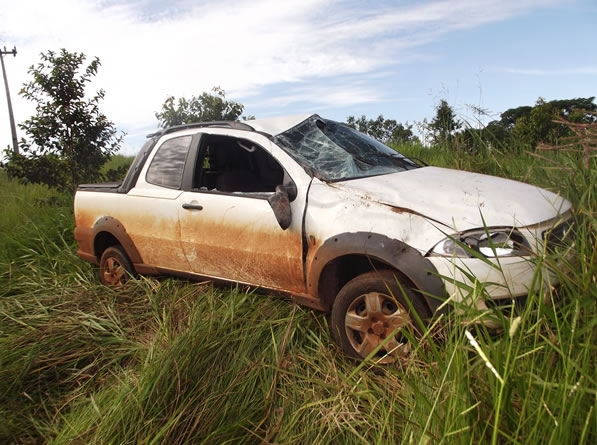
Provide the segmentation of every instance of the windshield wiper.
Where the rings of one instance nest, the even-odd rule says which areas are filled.
[[[401,165],[407,168],[418,167],[420,166],[415,163],[411,159],[397,153],[395,154],[388,154],[386,155],[392,159],[399,161]]]
[[[419,158],[409,156],[409,157],[405,158],[407,159],[415,161],[420,164],[419,166],[425,167],[430,165],[428,164]]]
[[[355,155],[351,155],[351,157],[355,160],[360,162],[368,166],[373,167],[377,165],[375,164],[374,164],[359,157]]]

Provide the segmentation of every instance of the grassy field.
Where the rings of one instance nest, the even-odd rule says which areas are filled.
[[[388,367],[348,359],[337,350],[328,334],[326,316],[281,300],[241,288],[225,289],[180,280],[144,278],[131,281],[118,293],[99,285],[93,268],[76,257],[73,236],[72,199],[37,186],[20,186],[0,174],[2,193],[0,221],[0,443],[206,444],[359,444],[516,443],[591,444],[597,442],[597,248],[597,167],[588,172],[573,155],[551,155],[556,163],[524,154],[515,157],[489,152],[469,156],[413,146],[402,150],[433,165],[458,167],[518,179],[561,192],[575,203],[577,223],[576,260],[557,269],[565,286],[557,293],[531,294],[524,310],[503,320],[508,329],[499,336],[464,321],[473,313],[454,313],[429,329],[405,361]],[[539,258],[550,265],[555,258]]]

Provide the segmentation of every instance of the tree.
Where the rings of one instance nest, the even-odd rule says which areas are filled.
[[[96,181],[101,178],[100,168],[119,148],[123,135],[118,136],[115,127],[99,109],[99,103],[104,97],[104,91],[100,90],[88,99],[84,89],[97,73],[100,63],[96,56],[87,66],[83,66],[86,56],[82,53],[71,53],[62,48],[59,55],[52,51],[41,54],[41,62],[36,66],[31,66],[28,72],[34,79],[25,84],[19,93],[27,99],[37,103],[35,115],[18,126],[25,131],[26,137],[21,139],[20,144],[23,155],[5,152],[8,161],[6,167],[10,176],[19,178],[25,182],[42,183],[64,190],[74,190],[79,183]]]
[[[163,128],[197,122],[224,120],[237,120],[241,115],[244,110],[244,106],[237,102],[225,100],[225,91],[219,87],[213,87],[212,93],[204,92],[198,97],[193,96],[189,99],[181,98],[177,99],[173,96],[168,97],[162,106],[161,112],[156,112],[155,115],[159,122],[159,126]]]
[[[380,141],[385,144],[403,144],[418,141],[412,130],[412,125],[406,124],[406,126],[392,119],[385,119],[381,114],[375,119],[369,119],[363,114],[359,119],[352,116],[347,117],[346,122],[348,126],[372,137]]]
[[[495,125],[499,125],[508,131],[512,129],[516,123],[517,119],[530,115],[531,111],[533,107],[529,106],[520,106],[520,107],[509,109],[500,114],[500,121],[494,121]]]
[[[457,131],[462,127],[462,122],[457,119],[452,107],[448,104],[446,100],[442,99],[439,105],[436,106],[436,115],[428,125],[428,129],[431,133],[431,139],[432,143],[441,145],[444,144],[451,147],[453,144],[453,137]]]
[[[539,143],[557,146],[563,140],[571,136],[573,131],[568,126],[562,123],[562,120],[573,123],[590,124],[597,122],[596,114],[597,106],[594,102],[595,97],[545,101],[542,97],[538,99],[534,106],[522,106],[506,110],[500,116],[500,120],[496,120],[489,123],[486,128],[486,133],[490,133],[497,145],[505,150],[519,150],[523,149],[534,150]]]

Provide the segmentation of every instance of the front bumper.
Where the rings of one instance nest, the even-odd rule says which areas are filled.
[[[433,263],[444,282],[447,294],[452,302],[472,304],[480,311],[496,305],[485,300],[511,300],[528,295],[532,291],[538,292],[542,289],[547,289],[558,284],[557,277],[548,266],[538,266],[532,258],[512,257],[491,261],[492,266],[478,259],[459,259],[453,262],[450,258],[432,257],[428,259]]]
[[[427,259],[434,265],[444,282],[447,294],[452,302],[470,305],[480,310],[485,310],[491,307],[512,305],[513,302],[526,301],[526,297],[531,293],[545,291],[559,286],[558,269],[562,270],[562,266],[572,264],[574,256],[574,237],[571,211],[561,217],[531,227],[517,228],[530,243],[531,249],[528,256],[518,256],[481,259],[456,257],[428,256]]]

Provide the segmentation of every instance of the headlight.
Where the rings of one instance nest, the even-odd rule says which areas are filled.
[[[530,255],[530,246],[528,242],[521,233],[512,228],[503,228],[495,229],[489,228],[474,230],[455,234],[442,240],[431,250],[430,254],[437,256],[448,256],[467,257],[472,258],[480,254],[488,258],[518,256]]]

